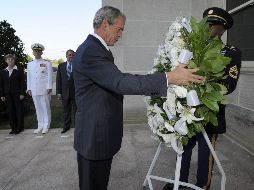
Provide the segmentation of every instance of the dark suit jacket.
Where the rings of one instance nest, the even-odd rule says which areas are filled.
[[[61,94],[64,101],[70,98],[74,99],[75,90],[74,85],[73,79],[73,75],[72,73],[69,81],[68,79],[67,72],[66,65],[67,67],[67,62],[62,62],[64,63],[59,64],[57,72],[56,81],[56,94]]]
[[[89,35],[85,41],[78,48],[75,55],[73,67],[74,82],[75,86],[75,94],[77,106],[74,140],[74,147],[78,153],[87,159],[96,160],[101,160],[113,157],[119,150],[121,146],[123,131],[123,95],[137,95],[160,96],[166,96],[167,86],[166,77],[164,73],[160,73],[149,75],[134,75],[120,72],[114,63],[114,59],[112,55],[103,45],[98,39],[91,35]]]
[[[15,94],[24,95],[25,93],[25,88],[24,83],[25,85],[24,78],[24,72],[22,69],[18,68],[18,70],[14,69],[10,77],[9,76],[9,71],[5,69],[0,72],[0,96],[4,96],[8,94]]]
[[[228,90],[228,94],[232,93],[235,89],[236,88],[239,77],[241,65],[241,51],[233,46],[227,45],[221,50],[222,55],[231,58],[231,62],[226,67],[224,71],[227,76],[224,80],[220,82],[226,86]],[[219,107],[219,112],[217,113],[218,125],[219,126],[213,126],[210,122],[205,128],[207,133],[214,134],[221,134],[226,132],[226,128],[225,109],[225,105],[220,104]]]

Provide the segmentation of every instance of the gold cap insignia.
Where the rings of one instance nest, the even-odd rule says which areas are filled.
[[[208,14],[212,14],[213,12],[213,10],[209,10]]]

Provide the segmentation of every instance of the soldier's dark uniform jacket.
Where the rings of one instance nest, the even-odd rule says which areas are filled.
[[[241,51],[237,48],[233,46],[227,45],[221,50],[221,54],[227,57],[231,58],[231,62],[226,67],[224,71],[227,76],[228,77],[221,82],[226,86],[228,90],[228,94],[232,93],[235,89],[236,88],[239,77],[241,65]],[[207,133],[216,134],[221,134],[226,132],[226,128],[225,111],[225,105],[219,105],[219,112],[217,113],[218,125],[219,126],[213,126],[210,122],[205,128]]]

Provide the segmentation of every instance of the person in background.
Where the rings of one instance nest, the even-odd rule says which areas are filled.
[[[47,133],[49,128],[50,128],[51,118],[51,114],[50,103],[52,88],[52,67],[51,63],[47,61],[42,59],[42,55],[44,50],[45,49],[43,45],[38,43],[36,43],[31,45],[31,49],[33,50],[33,54],[35,58],[35,59],[27,64],[27,92],[32,98],[35,106],[37,119],[38,123],[37,129],[33,131],[36,134],[42,131],[43,135]]]
[[[104,6],[96,12],[93,22],[94,33],[89,35],[85,41],[79,46],[74,57],[73,72],[75,88],[75,97],[77,105],[77,109],[75,121],[74,147],[77,152],[78,169],[79,177],[79,186],[81,190],[106,190],[108,184],[113,156],[118,152],[121,146],[123,131],[123,95],[167,96],[167,84],[189,84],[190,82],[201,83],[204,79],[198,75],[192,74],[197,71],[184,68],[184,65],[178,67],[173,71],[166,73],[158,73],[147,75],[134,75],[127,73],[122,73],[114,63],[114,58],[108,46],[113,46],[123,34],[126,17],[119,9],[109,6]],[[124,189],[124,187],[119,187],[119,189]]]
[[[63,129],[60,133],[64,133],[66,132],[70,129],[71,123],[71,110],[73,111],[74,117],[74,121],[75,119],[76,108],[75,95],[75,91],[73,79],[72,70],[72,63],[75,53],[73,50],[69,49],[68,51],[67,49],[66,55],[67,61],[60,64],[59,64],[57,72],[56,83],[56,93],[58,97],[58,99],[62,101],[63,108],[64,114],[64,125]]]
[[[195,136],[190,139],[187,145],[184,146],[184,152],[182,156],[180,176],[180,181],[188,183],[188,180],[190,164],[192,154],[192,150],[198,141],[198,165],[196,179],[196,186],[197,186],[205,190],[208,190],[210,187],[212,175],[213,163],[214,161],[212,155],[208,146],[201,132]],[[221,55],[231,58],[230,64],[226,66],[225,71],[227,77],[220,82],[225,85],[228,89],[228,94],[233,92],[235,90],[239,77],[241,65],[241,53],[239,49],[230,45],[226,45],[221,51]],[[204,11],[203,17],[207,17],[207,22],[209,23],[211,31],[211,37],[215,37],[217,36],[220,38],[226,30],[230,29],[233,25],[233,19],[231,15],[225,10],[217,7],[213,7]],[[218,135],[226,132],[225,107],[225,105],[219,105],[219,111],[217,115],[218,123],[218,127],[213,126],[210,122],[205,128],[207,134],[214,148]],[[174,185],[169,183],[164,186],[163,190],[173,190]],[[180,185],[179,189],[190,189]]]
[[[21,68],[16,66],[15,63],[15,55],[11,54],[7,54],[4,58],[5,58],[5,61],[8,65],[5,69],[0,72],[0,94],[1,100],[6,102],[7,104],[9,119],[9,123],[11,127],[11,130],[9,134],[18,134],[24,130],[24,111],[23,102],[25,93],[24,80],[24,72]]]

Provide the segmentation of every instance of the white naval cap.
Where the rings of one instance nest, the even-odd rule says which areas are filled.
[[[34,50],[39,50],[44,51],[45,49],[45,48],[42,44],[38,43],[35,43],[31,45],[31,49]]]

